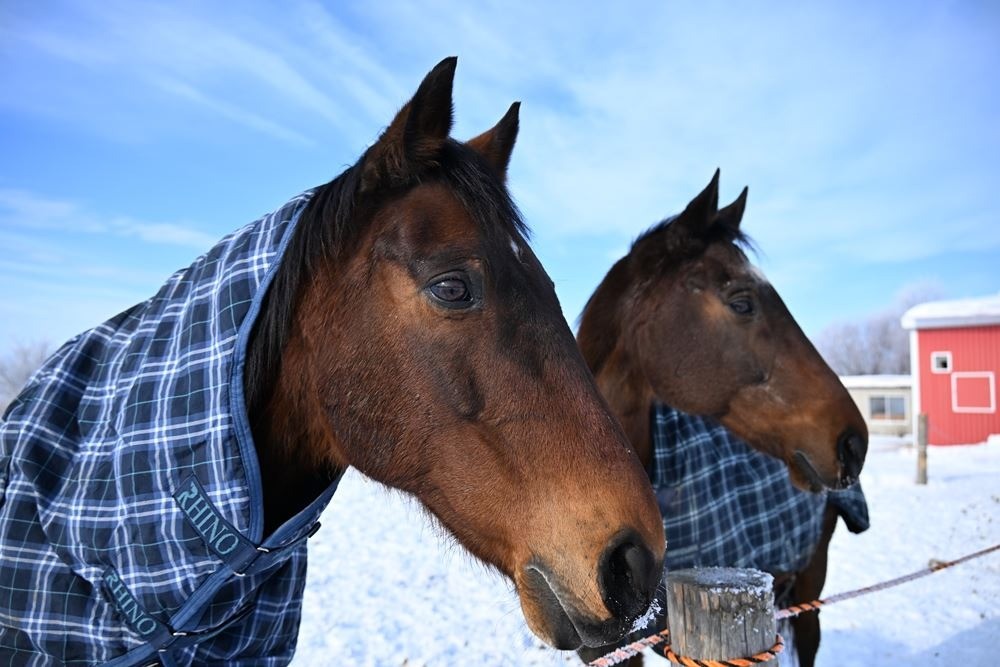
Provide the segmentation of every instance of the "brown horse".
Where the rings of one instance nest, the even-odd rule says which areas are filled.
[[[540,638],[561,650],[618,639],[649,605],[659,580],[665,543],[655,502],[639,461],[595,385],[562,315],[551,281],[525,241],[526,230],[505,188],[505,174],[518,131],[518,103],[492,129],[465,143],[451,140],[453,57],[435,67],[377,141],[354,166],[317,191],[299,223],[268,295],[249,348],[245,387],[257,451],[262,464],[267,532],[309,504],[349,465],[374,479],[415,495],[471,553],[513,579],[527,623]]]
[[[841,488],[857,480],[867,449],[867,425],[842,384],[809,342],[770,283],[750,262],[741,248],[749,242],[740,228],[746,202],[746,188],[733,204],[718,210],[718,170],[709,185],[679,215],[658,224],[636,240],[629,254],[614,265],[584,308],[578,334],[579,344],[603,394],[619,418],[646,468],[651,464],[650,414],[654,400],[688,413],[715,418],[756,449],[785,461],[793,484],[804,489]],[[807,600],[817,598],[825,580],[826,550],[837,516],[828,508],[820,544],[811,564],[794,579],[793,598]],[[810,666],[819,641],[818,618],[813,614],[797,618],[794,626],[801,663]]]

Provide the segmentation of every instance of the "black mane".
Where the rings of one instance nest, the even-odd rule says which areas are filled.
[[[740,227],[716,222],[699,226],[695,234],[686,229],[679,233],[671,226],[680,219],[678,214],[667,218],[654,225],[638,236],[632,244],[630,254],[634,253],[642,246],[648,244],[653,246],[646,251],[658,255],[660,266],[672,266],[699,256],[711,245],[718,243],[725,244],[732,244],[744,251],[756,251],[756,245],[750,236],[744,233]]]
[[[450,186],[480,229],[487,252],[491,254],[506,248],[511,237],[530,238],[530,232],[505,186],[480,155],[462,143],[449,139],[444,145],[436,167],[419,172],[406,184],[373,194],[358,195],[365,156],[332,181],[318,187],[300,217],[276,274],[266,294],[248,346],[244,380],[248,411],[252,420],[267,399],[267,391],[275,382],[281,366],[281,359],[302,290],[327,260],[339,261],[351,251],[371,220],[370,214],[380,203],[422,181],[440,179]]]

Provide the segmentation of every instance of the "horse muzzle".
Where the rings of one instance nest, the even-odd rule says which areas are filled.
[[[867,438],[847,428],[840,436],[837,443],[837,451],[838,459],[841,465],[840,488],[844,488],[855,483],[858,479],[867,454]]]
[[[799,478],[804,478],[810,490],[816,492],[826,489],[844,489],[857,482],[867,453],[867,438],[847,428],[838,438],[836,448],[836,469],[825,473],[821,471],[812,458],[802,449],[795,450],[792,457],[792,465]]]
[[[616,642],[632,629],[633,622],[647,611],[652,603],[662,575],[662,560],[655,558],[651,551],[634,535],[628,533],[611,541],[602,554],[598,564],[597,583],[607,616],[599,619],[593,612],[584,609],[568,582],[561,581],[545,563],[536,559],[523,570],[523,576],[518,578],[518,590],[526,619],[533,632],[555,648],[563,650],[578,649],[581,645],[601,646]]]

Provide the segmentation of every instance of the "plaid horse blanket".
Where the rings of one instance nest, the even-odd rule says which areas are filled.
[[[69,341],[39,370],[9,408],[0,427],[0,666],[87,665],[287,664],[295,648],[305,576],[307,539],[318,526],[318,518],[337,485],[269,536],[264,536],[261,479],[243,396],[243,366],[248,339],[265,292],[311,192],[305,192],[273,212],[227,236],[187,268],[175,273],[153,297]]]
[[[814,494],[796,489],[789,480],[784,462],[758,452],[714,420],[689,415],[662,404],[655,404],[651,412],[654,454],[650,476],[663,518],[668,544],[665,566],[669,569],[715,566],[748,567],[775,573],[798,572],[808,563],[819,541],[825,505],[832,502],[852,532],[862,532],[869,527],[868,509],[860,483],[841,491]]]

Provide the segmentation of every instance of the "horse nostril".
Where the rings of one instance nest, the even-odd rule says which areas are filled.
[[[602,596],[607,607],[615,617],[630,622],[641,615],[648,609],[659,580],[659,574],[656,570],[655,559],[649,549],[639,541],[627,537],[624,541],[616,540],[606,548],[601,560],[599,579]]]
[[[838,457],[843,467],[842,477],[845,482],[852,483],[857,479],[861,471],[867,451],[867,440],[852,430],[846,430],[838,440]]]

